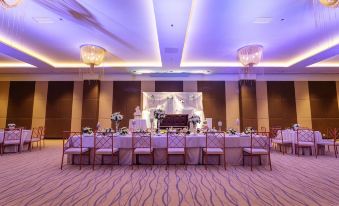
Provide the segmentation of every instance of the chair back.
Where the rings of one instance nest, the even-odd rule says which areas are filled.
[[[43,140],[45,137],[45,127],[41,126],[39,127],[40,135],[40,140]]]
[[[83,142],[82,136],[82,132],[76,132],[68,131],[64,131],[63,136],[63,146],[64,150],[68,148],[82,148],[82,140]]]
[[[339,141],[339,128],[330,128],[328,129],[327,130],[327,136],[329,139],[333,139],[335,141],[333,142]]]
[[[206,132],[206,148],[220,148],[224,150],[226,144],[225,143],[225,133],[223,132]]]
[[[274,126],[276,127],[271,127],[270,130],[270,134],[271,132],[270,137],[272,138],[276,138],[278,134],[279,131],[282,131],[282,127],[278,126]]]
[[[133,132],[132,135],[132,147],[135,148],[151,148],[152,143],[151,138],[151,133],[149,132]]]
[[[94,135],[94,149],[113,149],[114,143],[113,136],[114,138],[114,133],[112,132],[95,132]]]
[[[297,132],[297,142],[311,142],[315,143],[315,134],[313,130],[307,129],[298,129]]]
[[[31,139],[36,138],[40,139],[41,135],[41,131],[40,128],[33,128],[32,130]]]
[[[4,130],[4,137],[3,141],[4,143],[10,141],[19,141],[21,145],[22,137],[22,129],[16,128],[12,129],[6,128]]]
[[[264,149],[268,151],[270,151],[270,132],[255,132],[257,133],[252,133],[250,134],[251,142],[250,147],[256,149]]]
[[[179,133],[173,132],[167,132],[167,148],[185,148],[186,146],[186,133],[180,132]]]

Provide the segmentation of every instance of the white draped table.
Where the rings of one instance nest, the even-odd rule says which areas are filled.
[[[226,156],[227,164],[236,165],[242,164],[242,148],[246,147],[250,147],[250,135],[226,135],[225,139],[226,143]],[[189,164],[202,164],[201,153],[201,148],[205,147],[206,141],[206,136],[201,134],[192,135],[186,135],[186,143],[187,151],[186,162]],[[119,135],[114,136],[114,147],[119,148],[119,152],[120,164],[126,165],[130,165],[132,162],[132,135],[128,134],[123,136]],[[162,135],[152,135],[152,146],[154,149],[155,155],[155,164],[166,164],[166,156],[167,138],[166,133]],[[83,147],[92,148],[94,147],[94,139],[93,135],[83,135]],[[140,160],[142,162],[150,163],[150,159],[146,157],[141,157]],[[219,159],[211,157],[211,161],[215,162]],[[181,158],[179,157],[172,157],[174,158],[173,162],[176,162],[175,158]],[[78,137],[72,137],[75,138],[80,138]]]
[[[32,134],[32,130],[22,130],[21,145],[21,150],[23,150],[24,146],[24,144],[25,140],[29,140],[30,139]],[[13,146],[8,146],[5,148],[5,152],[16,152],[17,148],[15,145],[15,147]],[[4,135],[4,131],[0,131],[0,143],[3,143]]]

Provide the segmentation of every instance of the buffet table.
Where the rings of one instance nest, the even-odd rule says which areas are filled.
[[[225,139],[226,143],[226,158],[227,164],[236,165],[242,165],[242,148],[246,147],[250,147],[250,135],[226,135]],[[205,135],[202,134],[186,135],[186,145],[187,149],[186,164],[202,164],[202,148],[205,147],[206,142]],[[119,148],[119,152],[120,164],[124,165],[128,165],[132,164],[132,135],[128,134],[123,136],[119,135],[114,136],[114,147]],[[166,150],[167,138],[166,133],[162,135],[152,135],[152,146],[154,149],[155,155],[155,164],[166,164]],[[93,135],[83,135],[83,147],[92,148],[94,147],[94,139]],[[146,157],[140,157],[140,162],[145,163],[150,163],[151,159],[145,156]],[[171,158],[171,163],[181,162],[183,157],[173,157],[173,162]],[[217,163],[218,157],[212,157],[212,156],[207,159],[213,163]],[[101,162],[100,158],[97,158],[98,163]],[[107,160],[110,160],[110,157],[107,157]],[[81,138],[79,137],[72,137],[75,138]]]

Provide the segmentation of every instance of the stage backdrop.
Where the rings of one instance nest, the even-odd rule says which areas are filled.
[[[203,97],[201,92],[143,92],[143,119],[147,119],[147,126],[150,127],[150,123],[149,121],[150,115],[152,115],[154,110],[158,108],[165,110],[166,114],[194,114],[199,115],[202,121],[204,120],[203,106],[202,99]]]

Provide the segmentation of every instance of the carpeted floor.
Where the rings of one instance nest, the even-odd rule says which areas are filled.
[[[116,167],[106,166],[98,166],[95,171],[86,165],[80,172],[79,166],[67,165],[63,171],[59,169],[61,158],[61,141],[47,141],[46,148],[40,151],[36,150],[19,154],[7,154],[0,157],[0,205],[292,205],[339,205],[339,160],[334,157],[333,153],[318,157],[303,156],[299,157],[277,153],[272,153],[273,172],[263,167],[256,167],[252,173],[249,167],[229,167],[226,171],[213,165],[206,171],[203,166],[189,166],[187,170],[179,166],[171,166],[167,172],[164,166],[142,166],[133,170],[127,166]]]

